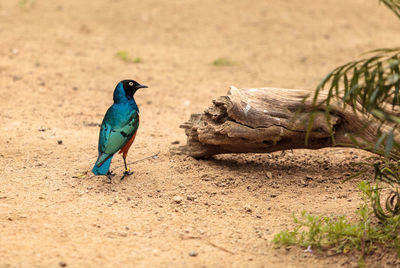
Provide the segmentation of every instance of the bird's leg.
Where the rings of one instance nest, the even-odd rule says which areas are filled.
[[[127,166],[126,159],[127,158],[123,157],[125,168],[124,174],[123,175],[121,179],[122,180],[127,176],[129,176],[133,174]]]

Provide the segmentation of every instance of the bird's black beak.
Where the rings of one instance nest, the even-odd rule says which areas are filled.
[[[140,84],[141,85],[136,86],[137,89],[142,88],[148,88],[148,86]]]

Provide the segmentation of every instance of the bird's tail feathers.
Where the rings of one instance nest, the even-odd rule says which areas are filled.
[[[98,175],[105,175],[108,173],[113,155],[107,155],[105,158],[104,154],[100,154],[92,170],[93,174]]]
[[[104,162],[105,163],[110,157],[111,159],[113,155],[112,154],[100,153],[97,160],[95,164],[98,166],[102,166]]]

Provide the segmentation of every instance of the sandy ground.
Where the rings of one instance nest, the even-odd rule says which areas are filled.
[[[303,150],[265,155],[226,155],[207,160],[198,160],[168,153],[173,143],[185,143],[184,131],[177,126],[189,118],[190,113],[201,111],[209,105],[212,98],[226,93],[230,85],[238,87],[257,87],[268,86],[312,89],[323,75],[336,66],[359,56],[359,52],[376,48],[395,46],[400,43],[400,23],[384,6],[375,1],[356,0],[250,1],[239,0],[93,1],[33,1],[1,0],[0,8],[0,267],[302,267],[353,266],[357,260],[347,255],[329,257],[307,253],[297,248],[274,250],[271,243],[273,235],[291,225],[291,216],[305,210],[323,215],[352,214],[359,204],[359,195],[354,182],[342,183],[344,177],[351,172],[349,163],[366,155],[356,150],[328,149],[316,151]],[[127,78],[134,79],[151,87],[137,92],[136,99],[141,111],[141,123],[137,137],[128,157],[131,162],[159,152],[159,158],[143,160],[130,166],[136,173],[120,183],[118,177],[108,184],[106,177],[81,176],[93,166],[97,155],[98,125],[112,100],[112,92],[117,82]],[[132,57],[140,57],[144,62],[137,64],[124,62],[114,55],[121,50],[127,50]],[[212,66],[212,61],[220,57],[230,57],[236,65],[222,67]],[[122,158],[118,155],[111,164],[118,174],[122,174]],[[382,257],[379,265],[394,266],[397,260]],[[173,200],[177,196],[183,199],[178,203]]]

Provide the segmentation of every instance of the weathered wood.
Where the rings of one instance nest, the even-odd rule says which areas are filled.
[[[176,148],[173,152],[199,157],[208,157],[215,154],[228,153],[246,153],[251,152],[264,153],[290,149],[299,149],[303,148],[314,149],[333,146],[331,136],[325,114],[325,107],[321,107],[321,110],[317,112],[309,137],[308,146],[305,142],[305,138],[308,121],[312,107],[310,98],[304,98],[312,93],[308,90],[272,88],[250,88],[238,89],[232,86],[227,95],[214,99],[213,104],[201,114],[192,114],[190,120],[179,126],[185,129],[187,137],[187,144]],[[335,146],[366,148],[367,144],[375,141],[376,126],[364,117],[360,116],[349,110],[344,110],[338,105],[333,105],[329,113],[330,122],[333,127],[333,134],[336,142]],[[357,146],[351,141],[350,137],[358,137],[359,145]]]

